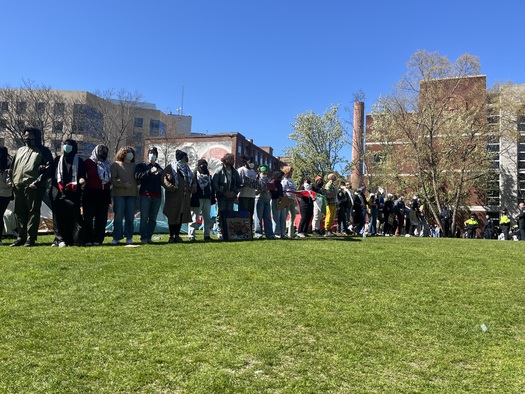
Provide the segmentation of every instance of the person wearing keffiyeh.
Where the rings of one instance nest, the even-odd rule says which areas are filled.
[[[104,145],[97,145],[93,150],[89,159],[85,159],[86,175],[86,183],[83,192],[82,199],[85,233],[85,246],[98,245],[102,244],[104,240],[109,206],[111,202],[110,165],[108,158],[109,148]]]
[[[195,232],[198,227],[198,220],[199,214],[202,214],[204,241],[211,241],[210,233],[211,225],[211,205],[215,202],[215,198],[212,183],[212,179],[208,169],[208,162],[204,159],[199,159],[193,175],[193,181],[196,186],[196,193],[192,194],[191,201],[192,221],[188,228],[188,237],[190,241],[195,241]]]
[[[184,152],[180,150],[176,150],[176,159],[167,165],[162,174],[162,184],[166,191],[163,213],[167,216],[170,234],[169,243],[182,242],[180,235],[181,228],[183,223],[188,223],[192,220],[190,202],[192,192],[196,191],[196,186],[193,182],[193,175],[188,165],[188,155]]]
[[[55,238],[51,246],[57,246],[62,247],[76,245],[83,245],[84,241],[84,234],[83,221],[80,210],[81,196],[81,188],[85,184],[86,172],[84,162],[78,155],[78,150],[77,141],[70,139],[66,139],[63,145],[63,154],[55,158],[54,162],[55,174],[50,191],[50,196],[53,215],[53,222]]]

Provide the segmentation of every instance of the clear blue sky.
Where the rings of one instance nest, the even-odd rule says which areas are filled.
[[[417,50],[436,51],[453,61],[465,52],[478,57],[489,85],[499,80],[525,84],[524,0],[488,1],[439,1],[271,0],[225,0],[75,1],[24,1],[4,1],[1,8],[2,58],[0,62],[0,85],[19,86],[24,78],[57,89],[91,91],[112,88],[141,92],[145,100],[156,104],[158,109],[176,113],[181,104],[182,86],[184,86],[184,114],[193,116],[193,132],[240,132],[260,146],[273,146],[277,155],[293,143],[288,139],[295,116],[308,110],[321,113],[333,103],[351,107],[354,93],[361,89],[366,94],[365,111],[369,112],[380,95],[388,93],[406,71],[406,63]]]

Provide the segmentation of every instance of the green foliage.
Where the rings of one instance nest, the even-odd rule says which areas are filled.
[[[294,124],[291,125],[294,131],[289,137],[290,140],[295,141],[295,147],[290,147],[286,149],[285,155],[291,158],[297,176],[304,174],[308,174],[312,177],[319,175],[323,177],[331,172],[337,171],[341,172],[349,161],[341,155],[341,151],[348,143],[348,138],[347,131],[338,113],[339,109],[338,105],[332,105],[322,116],[310,111],[297,115]]]
[[[38,239],[47,245],[29,249],[2,247],[0,290],[0,393],[154,393],[177,392],[200,393],[410,393],[522,393],[525,386],[524,370],[524,267],[521,261],[523,246],[522,242],[415,238],[319,239],[147,245],[135,248],[105,246],[86,248],[50,248],[51,236]],[[481,323],[489,328],[483,333]],[[483,254],[472,252],[483,248]]]

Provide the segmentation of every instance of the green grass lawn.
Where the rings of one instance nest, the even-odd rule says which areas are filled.
[[[50,248],[51,236],[40,237],[36,248],[0,248],[0,392],[7,393],[521,393],[525,392],[525,242],[414,238],[319,239],[146,245],[135,248],[105,246],[86,248]]]

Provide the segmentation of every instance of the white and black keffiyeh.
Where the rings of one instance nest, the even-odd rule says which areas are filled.
[[[64,155],[62,155],[59,160],[58,163],[56,171],[57,183],[61,183],[64,178],[64,170],[65,164]],[[79,162],[78,155],[75,155],[73,159],[72,168],[72,175],[71,184],[77,185],[78,165]]]
[[[177,172],[180,171],[188,185],[191,185],[192,183],[193,178],[193,174],[190,168],[185,162],[181,161],[173,160],[171,164],[174,181],[173,183],[176,187],[180,186],[178,184],[178,177]]]
[[[108,159],[102,161],[98,159],[98,146],[93,149],[93,150],[90,157],[91,160],[96,163],[99,177],[102,182],[102,185],[109,183],[111,175],[110,170],[110,163]]]

